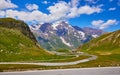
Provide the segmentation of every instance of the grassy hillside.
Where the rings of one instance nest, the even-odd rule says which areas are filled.
[[[11,18],[0,18],[0,27],[3,27],[11,29],[17,29],[18,30],[26,36],[31,39],[35,41],[36,43],[36,40],[33,34],[30,30],[27,24],[22,21]]]
[[[87,63],[82,64],[86,66],[86,65],[90,66],[88,65],[95,66],[99,66],[97,65],[106,66],[115,66],[120,65],[120,30],[119,30],[111,33],[109,33],[105,34],[97,38],[92,40],[89,42],[78,48],[78,51],[86,52],[90,54],[94,54],[94,55],[98,56],[98,59]]]
[[[50,55],[50,54],[46,52],[41,48],[36,46],[35,43],[36,42],[34,42],[25,36],[18,30],[9,29],[1,27],[0,28],[0,61],[16,61],[20,60],[18,61],[29,60],[38,59],[38,56],[40,60],[41,59],[45,58],[45,57]]]
[[[120,30],[110,33],[105,34],[98,38],[94,39],[80,47],[79,48],[80,51],[84,51],[94,53],[94,52],[100,54],[106,54],[104,53],[109,54],[120,54]]]

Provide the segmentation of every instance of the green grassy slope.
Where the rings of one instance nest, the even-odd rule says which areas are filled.
[[[41,48],[35,45],[35,42],[34,42],[22,34],[19,30],[11,29],[0,27],[0,61],[19,61],[17,60],[21,61],[28,60],[43,59],[48,56],[50,55],[50,54],[46,52]]]
[[[36,43],[36,40],[33,34],[30,30],[27,24],[22,21],[11,18],[0,18],[0,27],[3,27],[11,29],[17,29],[18,30],[26,36],[31,39],[35,41]]]
[[[97,53],[103,55],[106,53],[106,55],[109,54],[120,54],[120,30],[110,33],[105,34],[98,38],[94,39],[80,47],[79,46],[79,51],[84,51],[93,53]]]
[[[36,39],[35,39],[33,34],[30,31],[29,27],[24,22],[10,18],[1,18],[0,21],[0,60],[1,62],[6,61],[31,61],[39,59],[39,60],[44,59],[45,59],[50,56],[52,56],[52,55],[44,51],[43,49],[36,45]]]
[[[92,40],[89,42],[78,48],[78,51],[86,52],[90,54],[93,54],[98,56],[98,59],[87,63],[81,64],[85,66],[90,66],[90,65],[95,67],[96,66],[100,65],[103,66],[115,66],[120,65],[120,30],[119,30],[111,33],[109,33],[105,34],[97,38]]]

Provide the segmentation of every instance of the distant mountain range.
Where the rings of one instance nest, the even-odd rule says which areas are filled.
[[[86,28],[82,28],[75,26],[73,26],[68,23],[64,21],[58,21],[60,22],[52,23],[46,23],[35,25],[31,25],[30,28],[32,32],[33,32],[37,40],[42,47],[48,50],[52,50],[67,49],[71,50],[76,48],[85,43],[89,41],[93,38],[94,38],[98,37],[104,33],[104,31],[97,29],[85,27]]]

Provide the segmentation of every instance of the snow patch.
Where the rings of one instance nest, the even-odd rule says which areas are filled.
[[[76,35],[74,35],[75,37],[80,38],[80,36]]]
[[[60,37],[60,38],[64,44],[68,45],[66,46],[71,46],[70,43],[66,42],[64,38],[62,37]]]
[[[51,34],[54,34],[54,32],[50,31]]]
[[[54,30],[57,30],[57,26],[59,26],[60,22],[61,21],[58,21],[54,23],[53,24],[52,26]]]
[[[60,23],[62,23],[62,21],[58,21],[54,23],[53,24],[52,26],[54,30],[57,30],[57,26],[61,25],[62,26],[64,25]],[[67,25],[68,23],[68,27],[70,27],[68,28],[66,27],[67,30],[70,28],[74,28],[66,21],[64,21]]]
[[[85,37],[85,33],[81,31],[78,31],[78,33],[82,35],[82,39],[83,38]]]
[[[54,30],[58,30],[57,29],[58,24],[53,24],[52,26]]]
[[[95,34],[93,35],[91,36],[95,38],[99,37],[97,34]]]

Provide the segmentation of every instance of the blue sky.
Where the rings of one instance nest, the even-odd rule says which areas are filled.
[[[105,30],[106,31],[112,31],[119,30],[120,28],[120,0],[0,0],[0,18],[6,17],[10,17],[22,20],[29,24],[40,23],[48,22],[53,23],[57,21],[63,21],[61,20],[67,21],[72,25],[82,27],[91,27]]]

